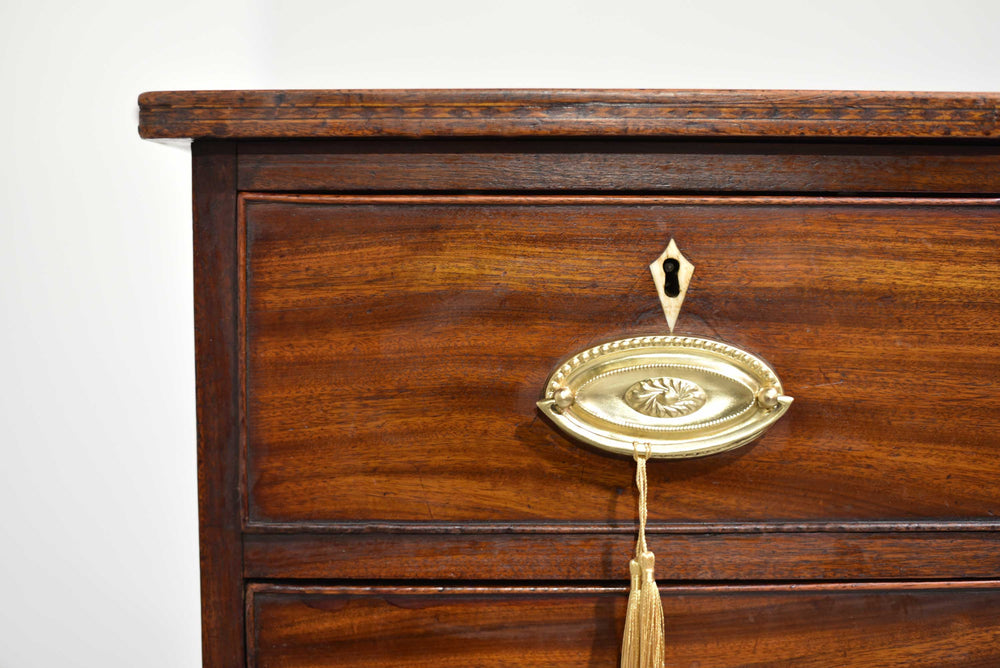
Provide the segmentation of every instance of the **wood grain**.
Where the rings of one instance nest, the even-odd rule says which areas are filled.
[[[609,581],[628,582],[628,561],[634,552],[635,528],[616,534],[593,532],[477,533],[475,525],[465,527],[463,533],[441,534],[415,533],[412,529],[393,532],[302,534],[251,534],[244,537],[245,576],[249,578],[343,579],[518,580]],[[897,580],[939,578],[990,578],[1000,571],[1000,532],[994,531],[765,533],[650,533],[649,544],[655,553],[659,581],[864,580]]]
[[[918,93],[802,91],[625,90],[286,90],[282,91],[209,91],[147,92],[139,96],[140,117],[139,134],[145,138],[197,138],[236,139],[324,138],[362,136],[498,136],[668,136],[932,138],[996,138],[1000,93]]]
[[[545,667],[617,665],[627,594],[622,587],[480,587],[460,588],[400,587],[280,587],[252,585],[249,599],[253,664],[256,668],[340,666],[429,667],[506,666]],[[959,584],[924,583],[894,588],[879,584],[740,587],[662,587],[668,666],[811,666],[954,667],[995,666],[1000,660],[996,639],[1000,631],[996,615],[1000,594],[996,581]]]
[[[1000,372],[1000,316],[998,247],[1000,211],[995,200],[787,198],[362,198],[257,196],[247,199],[247,415],[250,524],[376,521],[631,522],[635,512],[631,462],[573,444],[538,415],[534,405],[547,375],[559,360],[599,341],[665,330],[646,267],[673,236],[697,268],[677,333],[710,336],[748,349],[772,363],[795,402],[790,413],[754,446],[704,459],[650,464],[650,517],[656,522],[989,520],[999,512],[995,485],[1000,468],[995,452],[1000,403],[992,388]]]
[[[480,140],[351,140],[300,142],[242,142],[239,147],[239,188],[248,191],[511,191],[515,190],[597,192],[835,193],[916,194],[947,193],[1000,194],[1000,155],[994,146],[966,145],[832,143],[828,142],[664,141],[614,140],[603,138],[561,141],[507,139],[501,144]]]
[[[236,169],[235,146],[229,143],[199,143],[193,145],[194,213],[193,229],[195,334],[197,396],[198,472],[202,616],[202,651],[204,668],[233,668],[244,665],[243,608],[240,479],[239,373],[237,299]]]

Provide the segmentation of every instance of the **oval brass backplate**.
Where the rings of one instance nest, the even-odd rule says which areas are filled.
[[[556,369],[548,378],[543,399],[537,405],[563,431],[598,448],[631,456],[636,444],[649,444],[652,458],[684,458],[702,456],[729,450],[753,441],[782,416],[793,400],[784,394],[778,377],[765,361],[738,348],[713,340],[676,336],[646,336],[613,341],[585,350]]]

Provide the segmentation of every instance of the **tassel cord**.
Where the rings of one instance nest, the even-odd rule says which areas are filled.
[[[644,451],[640,453],[639,444],[634,442],[634,458],[636,462],[636,483],[638,490],[639,529],[635,557],[630,563],[631,584],[622,649],[621,668],[662,668],[665,657],[664,616],[658,587],[654,578],[654,555],[648,548],[645,535],[648,511],[648,486],[646,462],[651,454],[651,446],[646,442]]]
[[[645,452],[640,455],[638,448],[638,444],[633,444],[634,450],[634,458],[636,462],[636,483],[639,495],[638,509],[639,513],[639,531],[636,549],[636,556],[638,557],[643,553],[648,551],[647,546],[645,533],[648,513],[647,506],[647,479],[646,462],[650,454],[650,446],[647,442],[645,445]]]

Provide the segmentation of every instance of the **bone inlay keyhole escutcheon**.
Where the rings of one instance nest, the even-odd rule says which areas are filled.
[[[660,301],[669,327],[672,333],[679,314],[695,267],[682,255],[675,242],[672,238],[667,248],[649,266]]]

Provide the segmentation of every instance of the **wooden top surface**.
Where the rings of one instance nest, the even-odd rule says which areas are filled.
[[[555,136],[864,138],[877,139],[997,139],[1000,135],[1000,93],[940,93],[817,91],[683,90],[530,90],[336,90],[147,92],[139,95],[141,137],[151,139],[308,139],[347,137],[538,137]]]

